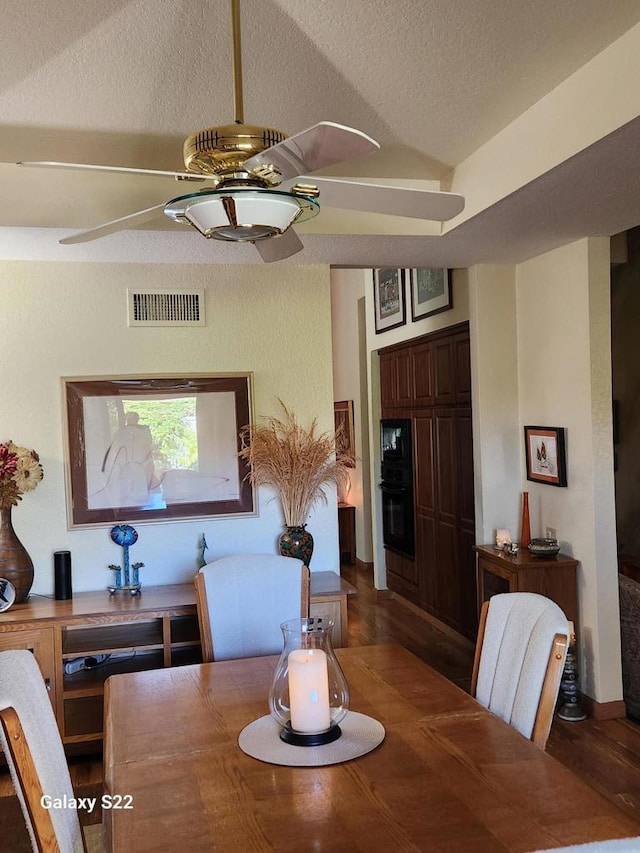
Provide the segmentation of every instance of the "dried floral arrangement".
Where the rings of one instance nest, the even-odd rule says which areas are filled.
[[[313,420],[309,427],[300,426],[293,412],[277,397],[283,412],[282,417],[263,417],[258,425],[244,427],[241,431],[241,449],[239,456],[247,462],[251,469],[246,478],[255,486],[269,485],[275,490],[281,502],[286,526],[304,526],[312,508],[318,503],[327,501],[323,486],[333,484],[348,489],[350,469],[355,465],[355,458],[349,453],[336,453],[336,437],[334,432],[317,433],[317,419]]]
[[[18,504],[22,497],[23,493],[35,489],[43,477],[43,469],[36,451],[16,445],[11,440],[0,444],[0,509],[7,509]]]

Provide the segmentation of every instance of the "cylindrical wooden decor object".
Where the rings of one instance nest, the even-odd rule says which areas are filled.
[[[527,548],[531,541],[530,519],[529,512],[528,492],[523,492],[522,501],[522,513],[520,539],[519,544],[520,548]]]

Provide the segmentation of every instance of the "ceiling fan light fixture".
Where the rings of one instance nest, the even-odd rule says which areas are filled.
[[[189,223],[206,237],[233,242],[253,242],[282,234],[295,222],[305,221],[317,215],[320,208],[318,202],[312,199],[286,192],[266,189],[219,189],[214,191],[194,193],[173,199],[164,208],[165,215],[174,220]]]

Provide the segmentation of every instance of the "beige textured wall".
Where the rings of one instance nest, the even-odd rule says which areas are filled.
[[[611,363],[609,283],[609,238],[595,238],[574,243],[519,265],[516,270],[520,428],[526,424],[561,426],[567,429],[567,488],[556,488],[527,481],[522,465],[522,488],[529,490],[532,535],[544,535],[546,526],[554,527],[565,551],[580,561],[578,580],[580,615],[580,639],[581,689],[601,703],[621,699],[620,653],[611,417]]]
[[[509,529],[513,541],[518,541],[520,533],[520,488],[521,444],[518,423],[518,350],[516,330],[516,301],[515,270],[513,266],[482,265],[469,269],[470,320],[475,491],[476,542],[489,543],[495,541],[496,528]]]
[[[3,370],[3,402],[0,408],[0,437],[36,448],[45,468],[45,479],[14,511],[14,526],[35,563],[34,592],[52,592],[52,551],[68,548],[71,552],[75,590],[101,588],[112,578],[107,564],[121,560],[122,552],[109,538],[109,528],[66,530],[60,376],[82,375],[254,371],[255,415],[277,412],[276,395],[294,410],[303,423],[317,416],[321,430],[333,428],[329,269],[323,266],[156,265],[4,262],[0,264],[2,307],[0,314],[0,353]],[[282,525],[280,503],[261,490],[258,518],[206,519],[166,524],[136,524],[140,536],[130,555],[146,564],[140,575],[143,585],[189,580],[195,571],[199,533],[204,532],[210,547],[208,559],[243,551],[274,551]],[[126,324],[126,288],[205,288],[207,326],[200,328],[128,328]],[[311,570],[338,569],[336,501],[334,489],[326,506],[317,507],[308,522],[317,544]]]

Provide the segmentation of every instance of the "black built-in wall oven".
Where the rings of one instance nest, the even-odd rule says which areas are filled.
[[[415,556],[413,479],[411,421],[408,419],[381,419],[381,480],[383,535],[384,547],[410,558]]]

